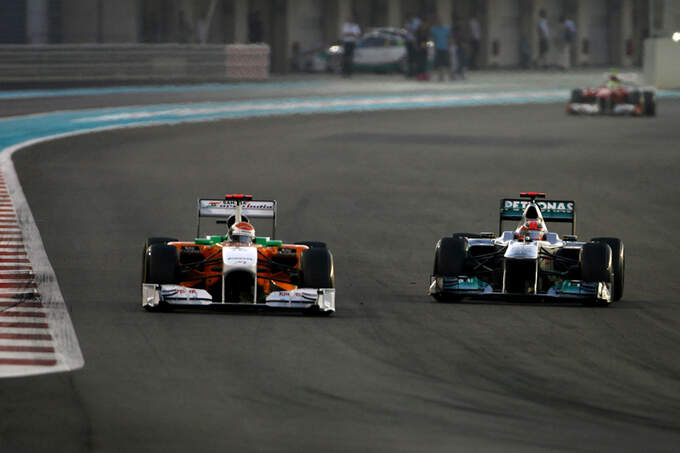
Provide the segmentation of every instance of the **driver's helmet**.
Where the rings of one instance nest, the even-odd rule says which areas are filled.
[[[520,237],[524,238],[528,238],[533,241],[542,240],[544,232],[542,222],[534,220],[530,220],[523,224],[519,230]]]
[[[250,224],[246,222],[240,222],[231,226],[229,233],[229,241],[233,243],[244,245],[251,245],[255,238],[255,232],[254,227]]]
[[[615,89],[619,88],[621,81],[617,74],[612,72],[609,76],[607,83],[607,87],[611,89]]]

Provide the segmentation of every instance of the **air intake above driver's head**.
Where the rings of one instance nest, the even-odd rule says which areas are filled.
[[[538,211],[535,206],[531,205],[529,206],[528,206],[525,212],[525,218],[528,219],[534,220],[539,219],[539,215]]]

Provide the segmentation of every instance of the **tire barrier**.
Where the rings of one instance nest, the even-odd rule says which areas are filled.
[[[263,80],[269,78],[270,64],[270,49],[268,45],[264,44],[251,44],[247,45],[241,44],[226,45],[226,75],[228,79],[243,80]]]

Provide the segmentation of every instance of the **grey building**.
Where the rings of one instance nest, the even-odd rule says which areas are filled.
[[[261,41],[270,45],[273,71],[288,72],[294,46],[303,50],[313,49],[338,39],[340,24],[353,13],[363,29],[381,26],[402,26],[407,16],[415,13],[426,20],[437,16],[443,23],[460,25],[463,34],[469,36],[469,19],[476,16],[481,28],[479,64],[486,67],[514,67],[520,63],[520,48],[528,46],[534,59],[538,49],[537,23],[539,10],[546,9],[551,30],[558,30],[559,19],[564,13],[575,22],[577,29],[571,59],[574,65],[606,65],[629,66],[642,64],[642,43],[645,37],[669,34],[680,29],[680,2],[671,0],[224,0],[1,0],[0,5],[0,44],[91,43],[239,43]]]

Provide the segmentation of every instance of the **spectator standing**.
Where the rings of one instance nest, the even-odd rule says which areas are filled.
[[[539,68],[548,69],[548,53],[550,48],[549,44],[550,36],[546,10],[542,8],[539,12],[539,18],[537,26],[539,45],[539,55],[537,64]]]
[[[430,28],[428,23],[421,22],[415,34],[416,38],[416,61],[417,59],[416,77],[420,80],[429,80],[428,67],[427,69],[428,57],[428,43],[430,36]]]
[[[406,44],[407,56],[407,70],[405,75],[408,77],[414,77],[417,59],[416,42],[416,34],[421,22],[419,18],[413,14],[408,17],[410,18],[405,25],[405,29],[407,30]]]
[[[358,24],[351,18],[343,24],[342,31],[343,48],[342,71],[343,77],[351,77],[353,70],[353,63],[354,51],[361,32]]]
[[[446,72],[448,72],[449,64],[449,49],[451,41],[451,28],[442,24],[439,18],[436,18],[434,25],[430,30],[430,34],[434,43],[435,52],[434,69],[438,76],[439,81],[443,81]]]
[[[263,42],[263,27],[261,17],[259,11],[255,11],[249,15],[248,20],[248,34],[250,43],[258,43]]]
[[[193,33],[190,25],[186,17],[184,10],[180,10],[177,17],[178,41],[180,43],[191,43],[191,38]]]
[[[560,19],[561,27],[561,33],[564,38],[564,46],[563,53],[561,56],[561,65],[564,70],[569,69],[571,66],[573,50],[576,34],[576,27],[574,21],[570,20],[566,15],[562,15]]]
[[[453,40],[453,47],[455,50],[455,58],[456,64],[452,71],[454,78],[465,79],[466,57],[464,37],[460,20],[456,19],[454,24],[452,36]]]
[[[470,47],[469,68],[474,70],[478,69],[478,58],[480,46],[481,34],[481,28],[479,22],[474,14],[469,20],[470,36]]]
[[[529,40],[524,36],[520,36],[520,67],[523,69],[529,69],[531,64],[531,45]]]

